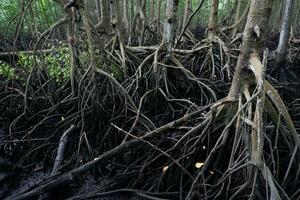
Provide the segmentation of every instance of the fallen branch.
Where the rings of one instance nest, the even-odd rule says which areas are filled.
[[[58,171],[61,166],[62,162],[64,159],[64,154],[67,141],[68,137],[69,134],[75,129],[75,125],[72,124],[63,134],[59,142],[59,144],[56,157],[55,160],[54,165],[51,172],[51,176],[49,177],[56,175]],[[41,195],[39,199],[40,200],[44,199],[48,199],[48,193],[44,193],[46,194]]]
[[[155,51],[160,47],[158,46],[126,46],[127,49],[133,52],[138,53],[144,53],[146,51]],[[173,49],[172,47],[171,51],[170,49],[171,53],[186,54],[191,54],[196,53],[204,49],[206,49],[210,47],[212,45],[206,45],[204,46],[199,47],[192,49]],[[164,51],[164,49],[159,49],[159,51]]]
[[[51,174],[52,176],[56,174],[61,166],[62,162],[64,159],[64,155],[66,144],[68,139],[68,135],[75,129],[75,125],[72,124],[63,134],[59,142],[59,144],[56,157],[55,160],[53,168],[51,172]]]
[[[189,120],[199,116],[203,111],[208,109],[213,108],[229,101],[230,100],[226,100],[226,99],[204,107],[194,112],[187,114],[180,118],[162,126],[154,130],[147,133],[143,136],[138,139],[134,139],[123,143],[116,147],[104,153],[92,160],[79,167],[67,172],[60,175],[54,176],[35,185],[31,191],[20,193],[6,198],[6,200],[16,200],[31,199],[31,198],[49,191],[54,188],[58,186],[72,182],[76,176],[86,172],[93,167],[101,162],[104,163],[108,160],[121,154],[132,148],[136,147],[143,144],[142,140],[149,140],[153,138],[159,134],[167,130],[185,122]]]
[[[17,56],[21,54],[29,55],[42,54],[49,54],[53,52],[54,50],[54,48],[50,48],[52,49],[48,49],[33,51],[21,51],[5,52],[0,52],[0,56],[2,57],[3,56]]]

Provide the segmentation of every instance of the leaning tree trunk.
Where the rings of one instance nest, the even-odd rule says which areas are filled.
[[[250,87],[257,89],[257,93],[252,95],[252,99],[256,94],[256,105],[254,115],[249,117],[253,124],[250,136],[250,161],[255,164],[249,169],[249,181],[248,185],[253,185],[257,184],[257,175],[260,173],[268,184],[270,191],[270,199],[280,199],[280,196],[273,180],[273,176],[263,160],[263,156],[264,138],[265,138],[263,124],[263,114],[265,102],[265,89],[269,91],[266,87],[264,81],[265,62],[261,63],[259,56],[261,49],[261,45],[266,32],[269,18],[270,17],[272,0],[252,0],[245,28],[243,34],[243,40],[241,50],[228,97],[234,99],[238,99],[244,93],[249,90]],[[248,113],[252,113],[251,109]],[[263,58],[266,59],[266,54]]]
[[[284,65],[286,56],[288,41],[290,33],[292,18],[293,11],[294,5],[295,0],[286,0],[285,3],[284,8],[283,19],[281,27],[279,43],[276,52],[277,50],[277,56],[276,60],[277,66]]]
[[[231,98],[237,98],[241,88],[244,82],[249,76],[248,64],[249,60],[250,53],[254,53],[259,54],[260,50],[261,43],[267,29],[268,22],[271,12],[271,8],[272,0],[252,0],[249,11],[246,25],[243,34],[243,40],[240,53],[234,75],[230,91],[228,96]]]
[[[182,23],[182,27],[181,30],[182,28],[181,33],[185,27],[185,25],[187,22],[187,20],[189,16],[190,12],[190,8],[191,0],[187,0],[185,3],[185,7],[183,19]]]

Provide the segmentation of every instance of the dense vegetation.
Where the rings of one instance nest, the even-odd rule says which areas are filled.
[[[96,0],[92,1],[74,0],[1,0],[0,6],[0,199],[197,199],[299,199],[300,193],[300,80],[300,15],[300,2],[293,0],[163,0]]]

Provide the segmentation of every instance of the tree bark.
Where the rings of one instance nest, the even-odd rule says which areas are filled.
[[[158,0],[157,3],[157,32],[159,36],[160,34],[160,19],[161,13],[160,15],[161,11],[161,2],[162,4],[161,0]]]
[[[277,50],[277,57],[276,61],[277,65],[282,65],[284,64],[286,60],[286,56],[288,41],[290,34],[290,33],[292,18],[294,3],[296,1],[292,0],[286,0],[285,3],[284,8],[283,19],[281,27],[279,43],[276,52]]]
[[[145,29],[146,24],[145,7],[145,0],[137,0],[137,7],[139,19],[139,33],[140,31],[139,45],[142,46],[143,40]]]
[[[179,0],[167,0],[165,17],[164,30],[164,37],[165,43],[169,53],[170,54],[173,44],[175,37],[175,31],[176,17],[176,13]]]
[[[240,18],[240,16],[241,4],[242,0],[237,0],[237,6],[235,15],[235,19],[234,24],[237,24]],[[236,35],[238,30],[238,26],[236,26],[233,30],[232,35],[234,36]]]
[[[109,9],[108,5],[107,0],[99,0],[100,12],[101,12],[100,15],[100,20],[98,24],[97,23],[96,28],[101,30],[106,33],[109,31]]]
[[[70,73],[71,85],[72,95],[76,97],[77,91],[77,86],[76,71],[79,65],[78,45],[78,40],[77,31],[78,27],[74,10],[72,7],[68,8],[65,8],[65,1],[63,0],[56,0],[56,2],[60,4],[61,7],[65,9],[67,25],[67,33],[68,43],[70,51],[71,56],[70,69]],[[79,6],[81,5],[76,5]]]
[[[254,53],[259,54],[261,44],[264,36],[267,30],[268,21],[271,13],[272,0],[252,0],[251,3],[246,25],[243,34],[243,40],[240,53],[234,74],[231,87],[228,96],[230,98],[236,99],[237,98],[241,88],[247,79],[248,80],[251,75],[248,68],[249,64],[249,57],[250,53]]]
[[[219,0],[211,0],[211,6],[209,19],[208,26],[208,35],[211,40],[215,35],[217,31],[218,27],[218,12]]]
[[[149,14],[150,20],[153,20],[154,18],[155,4],[154,0],[150,0],[150,6],[149,10],[150,8]]]
[[[187,0],[185,3],[185,7],[183,19],[182,24],[182,28],[181,28],[183,31],[183,27],[184,29],[186,22],[187,24],[187,20],[189,16],[190,12],[189,12],[191,0]]]
[[[99,0],[95,0],[96,9],[97,23],[97,24],[100,23],[101,19],[101,12],[102,14],[101,10],[100,1]]]
[[[129,28],[128,13],[128,0],[123,0],[123,21],[122,19],[124,26],[124,30],[125,28],[126,32],[129,32]]]

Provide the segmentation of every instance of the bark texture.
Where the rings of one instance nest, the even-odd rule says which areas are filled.
[[[284,64],[286,56],[287,51],[288,39],[289,39],[291,26],[292,18],[294,3],[296,1],[292,0],[286,0],[285,3],[283,16],[283,20],[282,22],[280,36],[279,43],[277,49],[277,64],[279,65]]]
[[[251,75],[249,75],[249,57],[250,53],[254,53],[259,54],[260,52],[260,46],[262,43],[264,37],[267,30],[268,21],[271,13],[272,4],[272,0],[252,0],[249,11],[246,25],[243,34],[243,40],[240,53],[234,75],[232,83],[228,97],[231,98],[237,98],[242,85],[246,82],[251,81]]]
[[[212,38],[215,34],[218,28],[218,12],[219,0],[211,0],[211,7],[209,19],[208,26],[208,30],[209,38]]]
[[[169,53],[170,52],[174,41],[175,35],[176,16],[176,12],[179,1],[180,0],[167,0],[166,9],[164,28],[164,39]]]

